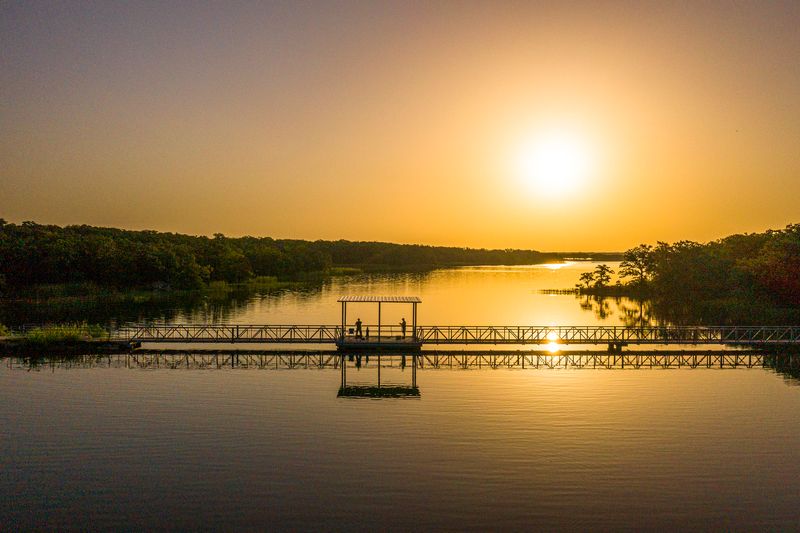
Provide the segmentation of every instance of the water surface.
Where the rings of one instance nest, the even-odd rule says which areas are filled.
[[[691,528],[791,529],[799,524],[795,497],[800,491],[800,387],[764,369],[626,370],[418,370],[419,398],[367,400],[338,398],[338,369],[253,370],[233,369],[208,370],[45,367],[29,371],[18,361],[7,360],[0,372],[1,427],[0,452],[0,521],[8,527],[110,528],[123,524],[136,528],[275,527],[306,530],[395,528],[516,529],[540,526],[586,529]],[[383,378],[408,383],[410,373],[397,370]],[[373,382],[374,375],[349,369],[349,378]]]
[[[800,521],[796,500],[800,490],[800,389],[795,378],[763,368],[669,370],[545,369],[417,369],[420,397],[401,399],[358,399],[337,397],[341,376],[337,368],[266,368],[223,365],[196,366],[182,363],[146,367],[113,363],[88,366],[47,358],[34,367],[29,360],[3,359],[0,372],[0,523],[7,529],[27,528],[78,529],[225,529],[352,530],[377,529],[514,530],[538,528],[595,529],[796,529]],[[432,324],[610,325],[627,323],[626,301],[612,302],[601,312],[570,295],[541,294],[541,289],[569,287],[588,264],[560,267],[493,267],[443,270],[421,275],[364,275],[333,279],[317,287],[256,295],[225,307],[202,305],[171,310],[170,320],[251,323],[338,323],[340,310],[335,301],[340,294],[405,294],[421,296],[420,323]],[[358,368],[349,362],[348,382],[369,385],[377,382],[374,360]],[[410,384],[410,368],[383,369],[383,383]],[[385,306],[384,321],[399,322],[405,310]],[[369,324],[373,308],[351,309]]]

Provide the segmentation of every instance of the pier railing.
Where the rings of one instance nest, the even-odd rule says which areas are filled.
[[[431,326],[418,328],[418,336],[424,343],[447,344],[546,344],[552,342],[564,344],[752,344],[800,344],[800,327],[738,327],[674,326],[652,327],[598,326]]]
[[[796,326],[662,326],[633,327],[617,326],[418,326],[415,332],[408,328],[406,338],[412,337],[423,344],[448,345],[497,345],[556,344],[617,345],[665,345],[674,344],[697,345],[717,344],[738,345],[800,345],[800,327]],[[120,339],[141,342],[203,343],[285,343],[342,344],[354,338],[348,327],[344,332],[337,325],[256,325],[234,324],[207,325],[195,324],[145,324],[124,326],[117,332]],[[398,326],[382,326],[380,341],[389,343],[403,336]],[[369,325],[371,338],[377,340],[377,327]],[[366,326],[362,326],[362,335],[366,335]]]
[[[158,325],[148,324],[125,326],[118,331],[121,337],[126,340],[145,342],[235,343],[239,342],[256,343],[335,343],[341,336],[340,326],[314,325],[218,325],[174,324]]]

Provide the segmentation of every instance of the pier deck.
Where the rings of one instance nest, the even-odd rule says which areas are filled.
[[[637,327],[611,326],[417,326],[404,337],[397,327],[384,327],[381,337],[357,337],[343,331],[339,325],[255,325],[233,324],[214,325],[198,324],[129,325],[118,330],[116,337],[122,340],[145,343],[234,343],[335,345],[340,349],[374,349],[412,351],[430,345],[605,345],[616,350],[628,345],[684,345],[699,346],[710,345],[772,347],[800,346],[800,326],[758,326],[748,327],[726,326]]]

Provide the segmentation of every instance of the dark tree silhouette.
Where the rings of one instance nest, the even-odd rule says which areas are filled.
[[[623,260],[620,265],[619,274],[621,278],[632,278],[633,283],[640,285],[644,285],[652,277],[654,264],[653,249],[652,245],[642,244],[634,248],[628,250],[624,253]]]
[[[248,237],[232,238],[217,233],[213,238],[149,231],[129,231],[103,227],[41,225],[31,222],[12,224],[0,219],[0,289],[47,283],[92,283],[122,287],[153,286],[192,289],[216,281],[236,283],[249,280],[255,276],[270,276],[286,279],[306,279],[328,271],[334,265],[373,270],[416,271],[448,266],[501,264],[512,265],[540,263],[572,256],[586,256],[581,252],[566,254],[548,254],[532,250],[504,249],[477,249],[394,244],[377,242],[313,241]],[[615,254],[599,254],[612,260]]]
[[[599,289],[606,287],[609,283],[611,279],[611,275],[614,274],[614,270],[605,264],[600,264],[595,268],[594,275],[594,287]]]
[[[586,278],[582,275],[578,286],[583,294],[610,294],[649,299],[653,315],[672,323],[793,324],[800,323],[800,224],[792,224],[781,230],[771,230],[758,234],[734,235],[704,244],[691,241],[680,241],[673,243],[659,242],[654,246],[642,244],[625,252],[620,268],[620,276],[629,279],[628,283],[606,288],[609,278],[599,273],[600,265],[593,273],[594,285],[586,286]],[[640,320],[631,312],[631,321]]]
[[[581,288],[582,284],[586,288],[591,287],[595,282],[595,276],[593,272],[585,272],[580,275],[579,282],[575,287]]]

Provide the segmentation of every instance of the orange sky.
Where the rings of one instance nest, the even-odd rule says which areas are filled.
[[[290,2],[261,5],[167,6],[4,3],[0,9],[0,218],[61,224],[79,223],[191,233],[385,241],[552,250],[615,250],[658,240],[709,240],[732,233],[778,228],[800,220],[800,3],[613,3],[418,3]],[[549,189],[563,175],[527,176],[518,163],[556,136],[567,140],[566,158],[587,159],[572,187]]]

